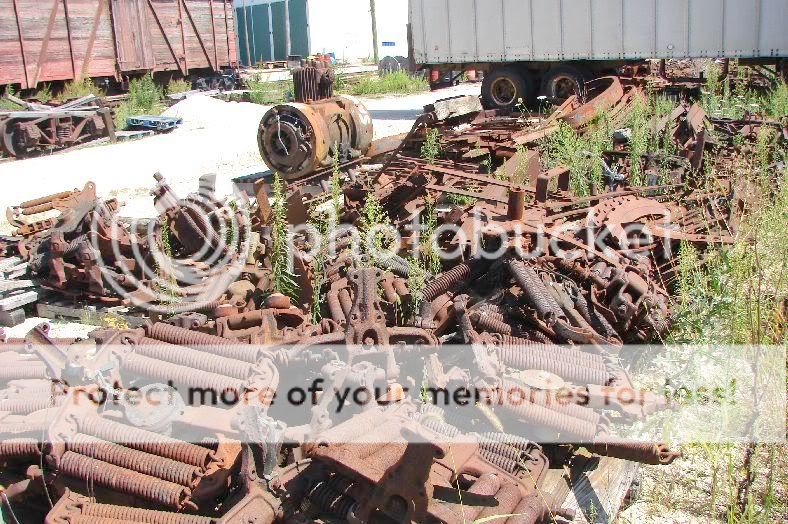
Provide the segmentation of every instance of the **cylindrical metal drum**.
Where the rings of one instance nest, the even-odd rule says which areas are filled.
[[[271,169],[279,173],[286,179],[296,179],[318,169],[331,165],[334,151],[338,147],[340,162],[345,162],[364,155],[370,147],[373,137],[372,119],[367,110],[357,99],[349,96],[338,96],[307,104],[297,103],[281,104],[270,109],[264,116],[259,126],[258,142],[262,158]]]

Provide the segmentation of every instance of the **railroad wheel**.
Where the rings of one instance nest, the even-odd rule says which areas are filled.
[[[549,70],[543,77],[541,85],[541,94],[559,103],[564,101],[572,95],[577,95],[581,98],[585,91],[584,85],[590,76],[582,70],[572,66],[562,65]]]
[[[526,74],[514,68],[502,68],[492,71],[490,74],[486,75],[482,84],[482,99],[485,107],[489,109],[512,109],[521,101],[527,104],[530,100],[533,94],[533,90],[530,85],[530,77]]]
[[[0,122],[0,144],[4,152],[11,157],[22,158],[26,156],[28,152],[28,148],[25,143],[21,132],[16,126],[18,119],[8,119]]]

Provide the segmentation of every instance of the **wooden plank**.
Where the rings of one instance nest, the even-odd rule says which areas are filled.
[[[194,30],[196,37],[205,56],[208,61],[208,65],[212,67],[215,71],[218,70],[215,64],[211,64],[211,59],[207,49],[204,43],[198,26],[195,22],[188,5],[185,0],[182,0],[184,9],[187,15]]]
[[[74,79],[79,81],[87,75],[90,65],[97,33],[103,10],[105,0],[99,0],[97,3],[97,7],[94,15],[90,33],[86,50],[82,60],[82,64],[79,75]]]
[[[76,70],[74,54],[74,46],[72,38],[71,26],[70,24],[69,15],[68,0],[63,0],[64,12],[64,16],[66,27],[67,36],[69,48],[69,52],[72,72],[72,77],[75,78],[76,76]]]
[[[47,59],[47,51],[56,17],[59,0],[54,0],[43,42],[40,51],[36,66],[36,72],[32,82],[32,87],[37,86],[41,71],[43,62]]]
[[[5,258],[0,261],[0,272],[6,271],[6,270],[15,266],[23,262],[23,258],[16,256]]]
[[[171,54],[176,65],[185,77],[187,73],[182,66],[181,61],[177,55],[173,46],[168,36],[165,28],[160,19],[152,1],[151,0],[147,0],[148,5],[153,16],[161,32],[161,34]]]
[[[211,30],[213,39],[214,55],[214,64],[216,69],[218,70],[218,57],[217,40],[215,18],[214,7],[213,0],[209,0],[210,13],[211,17]]]
[[[14,291],[19,289],[23,289],[35,286],[32,280],[7,280],[5,281],[0,281],[0,292],[5,292]]]
[[[13,5],[17,29],[22,63],[22,67],[24,72],[24,84],[25,88],[30,88],[26,58],[26,53],[24,43],[24,38],[22,30],[17,0],[13,0]]]
[[[36,289],[31,291],[25,291],[17,294],[13,294],[0,299],[0,311],[10,311],[19,308],[23,306],[37,301],[39,297],[39,293]]]
[[[550,470],[540,482],[540,489],[555,496],[557,500],[563,500],[562,507],[575,510],[577,514],[573,522],[577,524],[606,524],[613,522],[632,483],[640,468],[639,464],[609,457],[586,457],[579,455],[573,459],[569,480],[564,470]]]

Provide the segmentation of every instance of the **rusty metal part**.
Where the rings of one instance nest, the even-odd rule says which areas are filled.
[[[68,439],[66,445],[67,449],[76,453],[160,479],[187,487],[193,488],[202,475],[201,468],[137,450],[129,448],[88,435],[79,433]]]
[[[150,358],[216,374],[243,380],[248,379],[254,372],[253,364],[199,351],[186,347],[159,341],[151,338],[143,337],[135,347],[134,353]]]
[[[179,509],[187,505],[190,494],[188,488],[147,475],[101,461],[70,451],[65,451],[59,463],[59,469],[63,474],[87,480],[123,493],[139,497],[169,507]]]
[[[160,322],[145,326],[145,332],[149,338],[181,346],[185,346],[231,359],[235,359],[250,363],[256,363],[259,357],[258,352],[247,345],[239,344],[217,336],[186,329]]]
[[[661,443],[606,438],[604,439],[598,439],[592,444],[583,445],[591,452],[601,455],[614,457],[626,460],[655,465],[665,465],[670,464],[677,458],[681,456],[680,452],[671,452],[666,445]]]
[[[339,160],[344,162],[364,156],[372,141],[372,119],[363,104],[350,96],[338,96],[309,103],[293,103],[274,106],[263,117],[259,126],[258,141],[260,152],[266,164],[289,180],[296,179],[331,164],[333,148],[338,148]]]
[[[208,448],[175,439],[95,416],[87,416],[78,418],[77,423],[80,432],[103,440],[122,444],[128,447],[144,452],[202,468],[206,468],[212,459],[214,453]]]
[[[303,67],[297,68],[292,71],[294,90],[294,100],[298,103],[307,103],[331,98],[333,94],[334,73],[332,69],[326,67],[321,63],[310,63]]]
[[[0,458],[5,459],[24,457],[37,457],[41,455],[40,443],[38,439],[32,438],[6,438],[0,441]]]

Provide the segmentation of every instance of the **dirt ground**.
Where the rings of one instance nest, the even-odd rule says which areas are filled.
[[[153,216],[154,212],[149,192],[153,186],[153,173],[161,172],[176,192],[183,195],[196,190],[198,176],[214,172],[217,176],[217,191],[224,195],[232,193],[232,178],[267,170],[258,152],[257,133],[259,122],[269,107],[248,103],[227,102],[204,96],[193,96],[168,109],[165,115],[182,117],[185,123],[171,133],[123,143],[94,146],[30,159],[0,163],[0,178],[6,182],[0,196],[0,210],[35,197],[84,186],[87,180],[95,181],[100,197],[117,197],[127,203],[121,215],[137,217]],[[404,96],[389,96],[362,100],[371,112],[375,128],[375,139],[408,131],[425,105],[446,97],[480,93],[479,83],[463,85],[438,91]],[[0,222],[0,232],[9,234],[9,226],[4,216]]]

